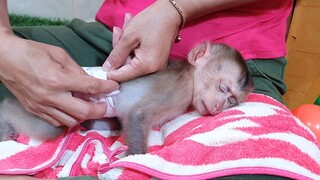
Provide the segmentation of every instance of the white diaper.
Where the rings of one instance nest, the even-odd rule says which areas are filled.
[[[115,117],[116,113],[115,112],[115,106],[114,102],[113,97],[114,96],[120,93],[119,89],[110,93],[106,94],[88,95],[86,98],[93,102],[97,103],[104,102],[108,103],[106,110],[105,118],[106,117]],[[102,70],[102,67],[81,67],[83,68],[85,72],[94,77],[105,80],[107,79],[107,72]]]

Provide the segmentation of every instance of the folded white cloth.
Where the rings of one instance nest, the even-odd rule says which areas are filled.
[[[113,92],[105,94],[101,94],[93,95],[89,94],[84,98],[93,102],[98,103],[104,102],[108,103],[107,107],[106,108],[106,112],[105,117],[115,117],[115,106],[114,102],[113,97],[114,96],[120,93],[120,91],[118,90],[113,91]],[[100,79],[105,80],[107,79],[107,72],[103,70],[102,71],[102,67],[82,67],[86,73],[87,73],[92,76]]]

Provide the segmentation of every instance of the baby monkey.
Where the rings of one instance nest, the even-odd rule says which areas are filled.
[[[158,126],[183,114],[190,106],[203,115],[214,115],[226,109],[242,103],[253,89],[253,82],[243,58],[238,51],[226,45],[204,42],[192,49],[188,55],[188,63],[185,61],[169,61],[167,68],[161,71],[134,79],[120,84],[120,93],[113,97],[115,113],[115,116],[120,120],[123,130],[125,140],[128,146],[127,155],[136,154],[143,154],[147,152],[147,138],[152,127]],[[42,120],[25,111],[16,99],[6,99],[0,107],[0,140],[5,140],[16,132],[30,135],[29,129],[33,136],[38,130],[40,137],[53,138],[60,134],[64,130],[60,128],[56,128]],[[95,121],[85,121],[91,123],[95,123]],[[40,127],[35,127],[37,123]]]

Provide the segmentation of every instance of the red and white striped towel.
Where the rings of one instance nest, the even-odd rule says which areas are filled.
[[[0,174],[29,174],[38,177],[48,178],[87,175],[98,176],[102,179],[148,179],[155,177],[162,179],[205,179],[237,174],[263,174],[278,175],[295,179],[320,179],[320,144],[315,135],[284,106],[271,98],[258,94],[251,94],[245,103],[225,111],[215,116],[201,116],[192,110],[152,131],[149,137],[149,154],[124,157],[125,145],[122,137],[118,131],[82,131],[79,127],[75,128],[53,141],[40,142],[21,135],[17,141],[6,141],[0,143]]]

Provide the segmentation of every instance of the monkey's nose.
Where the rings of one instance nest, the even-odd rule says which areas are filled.
[[[216,104],[215,105],[216,110],[221,110],[221,108],[223,104],[224,103],[220,102]]]
[[[220,111],[219,106],[216,105],[218,104],[213,104],[209,106],[206,106],[210,115],[215,115],[219,113]]]

